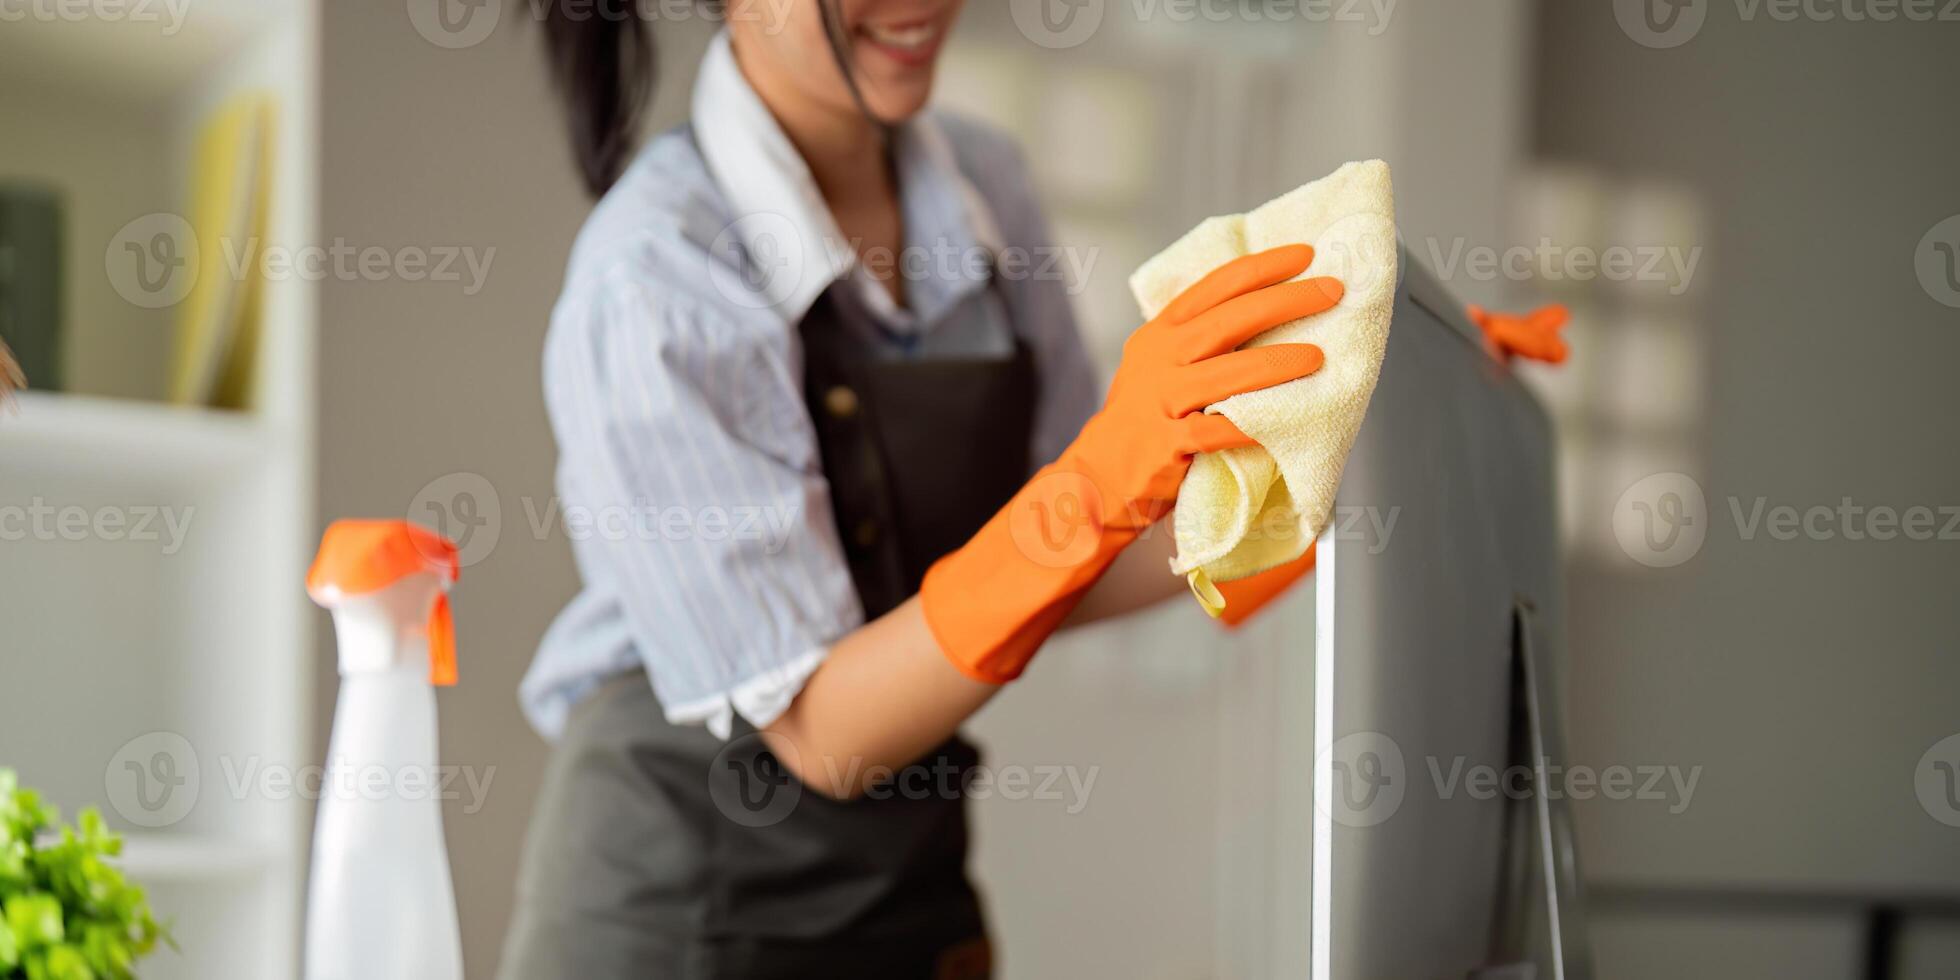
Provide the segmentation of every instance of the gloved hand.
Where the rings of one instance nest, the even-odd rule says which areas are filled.
[[[1193,454],[1254,444],[1224,416],[1203,414],[1205,406],[1240,393],[1276,385],[1315,373],[1325,357],[1311,344],[1281,344],[1239,351],[1236,347],[1278,325],[1325,311],[1339,301],[1345,289],[1330,277],[1287,283],[1310,266],[1314,250],[1301,244],[1241,257],[1207,275],[1129,337],[1106,403],[1057,461],[1038,472],[969,542],[933,565],[922,584],[921,599],[927,624],[950,660],[970,678],[997,685],[1018,676],[1034,653],[1129,542],[1170,510]]]
[[[1468,309],[1469,316],[1482,330],[1492,354],[1503,361],[1514,354],[1555,364],[1564,362],[1570,351],[1558,332],[1570,319],[1569,311],[1563,304],[1551,304],[1523,316],[1487,311],[1473,304]]]
[[[1493,356],[1503,359],[1515,354],[1553,363],[1563,362],[1570,351],[1557,332],[1569,319],[1569,311],[1562,305],[1547,306],[1524,316],[1490,312],[1474,305],[1469,307],[1469,314],[1483,331]],[[1238,628],[1315,567],[1315,552],[1311,545],[1304,555],[1293,561],[1247,578],[1212,585],[1226,602],[1217,617],[1229,628]]]

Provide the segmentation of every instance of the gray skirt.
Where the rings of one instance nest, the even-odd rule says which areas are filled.
[[[551,758],[523,854],[515,912],[499,975],[508,980],[659,978],[985,978],[992,963],[978,897],[963,871],[968,842],[962,788],[979,755],[957,736],[863,800],[835,801],[802,787],[741,721],[725,744],[700,727],[668,724],[643,672],[617,678],[578,706]]]

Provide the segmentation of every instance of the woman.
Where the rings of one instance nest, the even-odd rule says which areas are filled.
[[[1313,373],[1322,354],[1308,344],[1234,350],[1271,326],[1328,309],[1342,293],[1333,279],[1292,282],[1312,261],[1305,245],[1249,256],[1215,272],[1132,337],[1102,406],[1060,282],[1026,274],[1049,243],[1019,153],[995,132],[925,112],[935,62],[960,0],[810,0],[787,5],[781,24],[732,16],[698,71],[691,124],[632,149],[651,69],[643,22],[550,10],[545,30],[581,170],[600,202],[576,245],[546,347],[545,379],[566,512],[591,515],[591,532],[573,536],[585,588],[553,625],[522,688],[528,717],[557,745],[528,844],[505,977],[985,977],[990,963],[980,905],[964,874],[966,835],[959,780],[979,759],[956,732],[1063,625],[1119,614],[1182,590],[1165,568],[1171,534],[1143,534],[1168,512],[1192,453],[1250,443],[1204,404]],[[1304,569],[1305,561],[1236,586],[1230,607],[1241,619]]]

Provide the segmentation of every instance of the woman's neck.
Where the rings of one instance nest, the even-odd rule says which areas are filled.
[[[904,231],[895,174],[879,125],[854,108],[844,112],[811,98],[806,89],[768,64],[750,64],[738,44],[735,49],[737,65],[805,162],[840,232],[861,259],[875,255],[880,261],[867,263],[866,270],[881,283],[896,306],[905,307],[907,300],[904,283],[887,257],[897,255],[904,246]]]
[[[885,147],[878,125],[859,111],[841,112],[810,97],[806,89],[767,64],[755,64],[745,58],[739,45],[735,49],[737,65],[804,160],[825,199],[834,208],[859,208],[880,199],[896,207],[896,195]]]

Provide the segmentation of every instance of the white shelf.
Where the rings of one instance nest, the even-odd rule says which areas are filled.
[[[215,790],[227,760],[261,759],[296,766],[309,762],[313,619],[301,586],[313,533],[313,348],[320,303],[316,283],[299,276],[263,278],[255,372],[258,408],[248,414],[101,396],[160,396],[180,309],[150,309],[126,302],[102,277],[108,245],[135,217],[191,209],[200,136],[213,113],[246,91],[267,96],[276,108],[266,240],[301,244],[318,239],[320,0],[176,0],[142,4],[30,3],[0,26],[0,175],[53,187],[63,198],[65,378],[82,395],[31,391],[0,412],[0,507],[41,506],[57,514],[1,523],[0,557],[0,749],[34,786],[71,812],[88,804],[116,813],[109,761],[149,734],[176,734],[207,764],[204,794],[168,829],[127,832],[117,865],[148,891],[159,918],[170,921],[180,949],[142,962],[146,979],[296,976],[308,806],[302,799]]]
[[[282,856],[277,847],[258,840],[162,833],[124,834],[124,847],[120,857],[114,860],[131,880],[140,885],[186,882],[208,882],[251,878],[276,867]]]
[[[246,468],[264,459],[276,442],[272,427],[249,414],[144,402],[29,391],[19,396],[17,409],[0,409],[0,471],[19,468],[70,474],[201,480]]]

